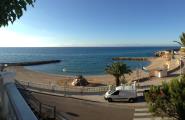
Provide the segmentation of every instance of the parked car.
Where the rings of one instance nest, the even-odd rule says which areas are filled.
[[[105,94],[104,96],[105,100],[108,100],[110,102],[118,100],[121,101],[119,100],[123,101],[121,100],[126,100],[130,102],[133,102],[137,100],[137,95],[136,86],[136,82],[135,82],[131,85],[123,85],[119,86],[112,90],[108,90]]]

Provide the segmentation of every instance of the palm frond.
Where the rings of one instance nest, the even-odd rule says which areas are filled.
[[[176,43],[177,43],[181,46],[185,46],[180,42],[176,41],[172,41]]]
[[[182,35],[180,37],[181,42],[183,45],[184,47],[185,45],[185,33],[182,33]]]

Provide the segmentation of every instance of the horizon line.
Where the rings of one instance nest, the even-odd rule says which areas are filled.
[[[74,47],[78,48],[79,47],[83,48],[84,47],[84,48],[91,47],[91,48],[95,47],[93,48],[98,47],[180,47],[182,46],[174,45],[137,45],[139,46],[135,45],[132,46],[130,45],[126,46],[17,46],[18,47],[14,46],[1,46],[0,48],[67,48],[68,47],[68,48],[72,47],[70,48]]]

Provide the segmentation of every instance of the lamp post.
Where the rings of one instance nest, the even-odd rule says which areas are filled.
[[[64,97],[68,96],[67,95],[67,84],[68,80],[65,80],[64,84],[63,88],[64,86]],[[66,68],[63,68],[62,71],[65,72],[66,72]]]
[[[184,74],[183,73],[183,69],[182,67],[183,63],[182,65],[183,62],[181,62],[185,59],[184,58],[183,56],[180,56],[180,75]]]
[[[182,74],[182,56],[180,56],[180,77]]]
[[[140,78],[140,72],[141,74],[140,68],[142,71],[142,66],[139,62],[138,67],[138,73],[137,71],[138,83],[140,82],[138,81],[142,78]]]
[[[182,58],[184,57],[180,56],[180,71],[179,82],[181,80],[182,72]]]
[[[67,89],[67,80],[65,80],[64,85],[64,97],[66,97]]]

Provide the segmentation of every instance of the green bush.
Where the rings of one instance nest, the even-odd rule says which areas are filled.
[[[168,83],[163,83],[162,86],[152,86],[149,91],[149,92],[145,94],[145,98],[149,106],[149,111],[155,113],[153,114],[158,116],[165,117],[169,117],[174,118],[178,120],[185,120],[185,76],[181,76],[183,77],[176,78],[170,81],[172,82]]]
[[[185,48],[180,48],[181,53],[182,52],[185,52]]]

